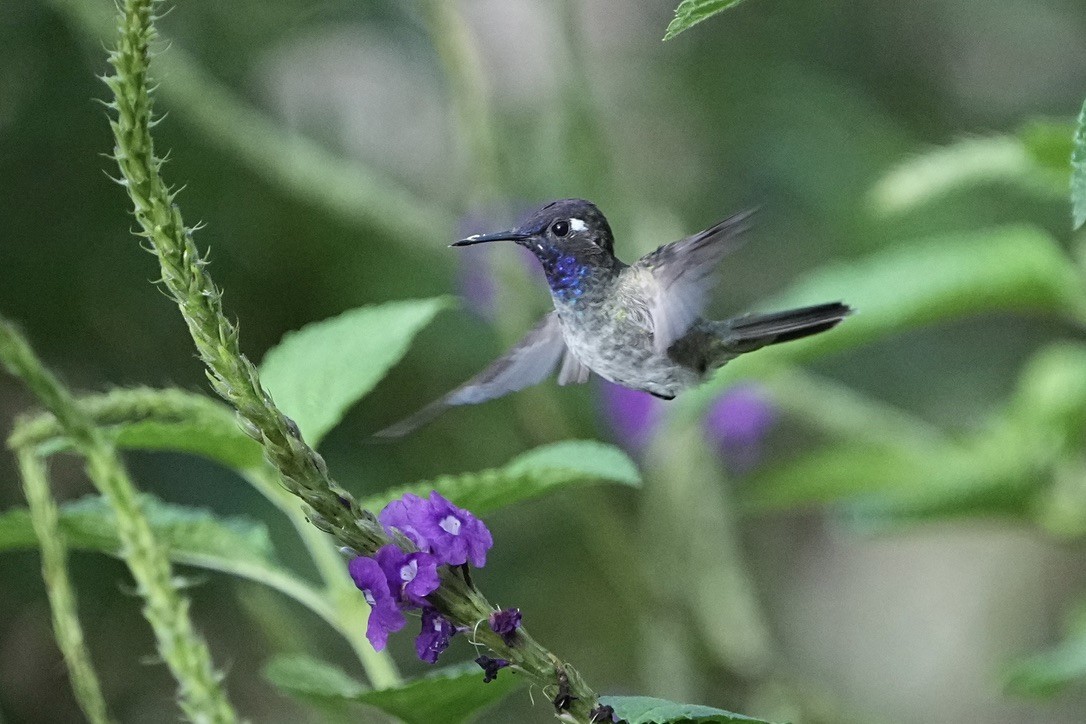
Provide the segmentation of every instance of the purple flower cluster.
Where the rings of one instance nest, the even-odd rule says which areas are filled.
[[[348,566],[350,574],[371,608],[366,635],[376,651],[384,648],[390,633],[401,630],[406,624],[404,610],[421,609],[422,627],[416,642],[416,652],[423,661],[435,663],[457,629],[427,602],[426,597],[440,586],[438,566],[485,565],[487,552],[493,543],[492,536],[484,524],[469,512],[457,507],[434,490],[427,500],[410,493],[388,504],[378,516],[387,533],[398,530],[420,550],[407,553],[394,543],[380,548],[373,557],[361,556],[353,559]]]

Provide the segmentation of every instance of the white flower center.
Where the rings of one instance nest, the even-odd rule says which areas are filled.
[[[456,517],[452,515],[448,515],[440,521],[439,526],[448,533],[455,536],[458,536],[461,528],[461,521]]]
[[[400,568],[400,577],[403,582],[408,583],[412,581],[417,576],[418,566],[417,560],[412,560]]]

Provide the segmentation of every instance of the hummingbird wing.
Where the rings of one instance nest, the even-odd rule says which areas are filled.
[[[663,246],[641,258],[635,265],[651,272],[656,282],[655,294],[649,301],[649,312],[652,324],[654,347],[658,353],[665,353],[674,342],[685,334],[702,313],[708,300],[708,294],[715,281],[715,273],[721,260],[737,247],[740,234],[748,228],[748,221],[755,210],[748,210],[729,217],[698,233]]]
[[[431,403],[409,417],[376,433],[374,437],[387,438],[401,437],[429,422],[450,407],[481,403],[539,383],[548,377],[564,357],[561,383],[587,381],[589,371],[571,354],[566,346],[557,315],[552,311],[516,345],[477,375],[443,397]]]

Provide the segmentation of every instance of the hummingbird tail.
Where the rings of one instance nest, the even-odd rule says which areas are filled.
[[[833,302],[767,314],[752,314],[728,320],[722,324],[721,335],[724,349],[731,357],[770,345],[795,340],[829,330],[854,311],[842,302]]]

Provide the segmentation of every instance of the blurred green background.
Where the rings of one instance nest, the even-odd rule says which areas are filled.
[[[956,236],[1009,224],[1031,224],[1075,255],[1063,174],[1049,184],[1043,141],[1053,129],[1069,129],[1086,90],[1086,5],[1072,0],[812,3],[795,0],[752,0],[663,44],[671,2],[461,0],[442,9],[410,2],[185,2],[159,23],[171,46],[160,59],[157,139],[187,218],[207,225],[197,236],[254,360],[291,329],[365,303],[478,291],[486,278],[498,284],[493,306],[445,312],[419,336],[407,357],[321,448],[338,480],[360,495],[442,473],[493,467],[540,443],[570,437],[615,439],[596,385],[541,390],[446,415],[404,442],[364,445],[365,436],[461,382],[498,354],[550,304],[540,275],[510,248],[446,249],[459,234],[506,227],[529,207],[556,197],[589,197],[608,215],[625,261],[745,207],[762,207],[749,244],[729,260],[711,310],[719,316],[746,311],[824,265],[866,258],[932,235]],[[667,696],[795,721],[1078,722],[1086,705],[1081,685],[1044,699],[1004,689],[1012,662],[1059,643],[1085,584],[1080,429],[1060,462],[1072,509],[1053,524],[1036,497],[997,497],[929,515],[916,525],[874,524],[850,504],[868,481],[859,466],[846,494],[753,509],[738,502],[781,460],[800,460],[828,437],[817,421],[782,408],[755,470],[727,477],[668,447],[708,444],[659,438],[640,454],[650,472],[644,491],[598,487],[520,504],[489,517],[497,543],[480,581],[493,602],[520,606],[535,636],[570,660],[599,691]],[[0,13],[0,311],[21,323],[45,358],[74,387],[92,391],[139,384],[205,390],[204,374],[176,310],[153,285],[155,261],[137,251],[126,197],[107,177],[112,139],[100,105],[111,4],[94,0],[7,0]],[[817,375],[959,438],[987,430],[1016,389],[1028,359],[1053,340],[1081,340],[1081,323],[996,302],[993,310],[953,314],[811,362]],[[259,667],[275,651],[309,651],[352,670],[349,648],[307,612],[249,584],[198,572],[193,609],[242,712],[256,721],[296,721],[309,714],[262,681]],[[173,685],[164,666],[145,663],[154,646],[120,562],[75,552],[72,563],[91,649],[113,708],[126,721],[174,720]],[[0,556],[0,717],[12,723],[79,718],[52,635],[36,553]],[[166,499],[268,520],[283,559],[302,565],[289,529],[254,491],[212,464],[172,453],[128,456],[140,485]],[[950,191],[896,207],[877,191],[896,167],[927,151],[967,139],[1025,139],[1027,162],[981,144],[944,163],[951,175],[971,163],[980,169]],[[670,545],[700,502],[729,524],[695,541],[742,575],[694,602],[688,594],[715,571]],[[548,721],[551,713],[521,691],[483,717],[488,721]],[[708,475],[722,495],[667,509],[669,484]],[[0,426],[32,403],[10,377],[0,377]],[[90,492],[76,462],[55,462],[59,498]],[[0,454],[0,505],[21,504],[14,464]],[[1051,484],[1053,469],[1039,465],[1021,474],[1030,491]],[[420,670],[405,636],[392,649],[407,670]],[[461,640],[444,656],[450,661],[475,657]],[[723,634],[707,635],[702,625],[715,617]],[[676,560],[666,577],[653,566]]]

